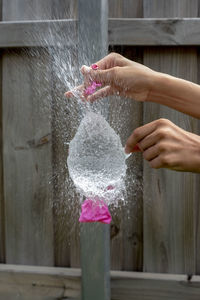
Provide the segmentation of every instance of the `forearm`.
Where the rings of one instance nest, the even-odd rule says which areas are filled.
[[[165,105],[172,108],[200,119],[200,86],[191,82],[181,79],[165,74],[156,72],[152,82],[151,90],[150,90],[147,101],[153,102]]]

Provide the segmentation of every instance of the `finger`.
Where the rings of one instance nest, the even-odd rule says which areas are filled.
[[[100,69],[104,70],[108,69],[113,68],[113,67],[118,65],[121,55],[120,55],[116,53],[111,53],[109,54],[100,60],[95,63]]]
[[[135,147],[134,147],[132,152],[141,152],[141,150],[138,145],[137,143]]]
[[[68,91],[64,94],[67,98],[78,97],[82,96],[82,94],[84,90],[84,85],[82,85],[75,87],[73,90],[69,91]]]
[[[156,128],[156,123],[154,122],[152,122],[140,127],[133,131],[133,132],[126,142],[125,151],[127,154],[132,152],[135,150],[133,150],[137,143],[140,149],[140,141],[147,136],[153,132]]]
[[[87,99],[89,102],[93,102],[97,100],[108,96],[113,94],[114,93],[112,88],[110,86],[106,86],[106,87],[100,89],[93,94],[87,97]]]
[[[150,161],[150,166],[153,168],[163,168],[176,169],[177,164],[176,159],[176,155],[174,158],[172,154],[168,155],[160,155],[162,154],[158,155],[157,157]]]
[[[104,86],[111,85],[114,81],[114,68],[113,68],[106,70],[92,70],[92,69],[85,66],[82,66],[81,69],[81,71],[85,78],[85,85],[89,85],[91,82],[92,81],[96,81],[94,82],[100,83]]]
[[[157,157],[150,161],[149,163],[152,168],[158,169],[164,167],[162,162],[160,156],[157,156]]]
[[[138,144],[141,150],[145,151],[145,150],[154,145],[158,142],[159,138],[159,137],[156,133],[156,131],[153,131],[153,132],[142,139]]]
[[[131,63],[132,62],[121,55],[117,53],[111,52],[113,53],[111,53],[102,59],[94,63],[98,65],[100,69],[104,70],[112,68],[117,66],[122,67],[126,65]]]
[[[156,144],[155,146],[153,146],[144,151],[143,154],[144,159],[147,159],[145,160],[150,161],[156,158],[159,154],[159,150]]]
[[[67,97],[65,98],[72,98],[73,97],[73,93],[71,91],[67,91],[67,93],[66,91],[64,95]]]
[[[85,65],[83,65],[80,70],[82,74],[84,77],[84,86],[87,87],[90,85],[91,85],[92,80],[93,81],[89,72],[92,70],[91,68]]]

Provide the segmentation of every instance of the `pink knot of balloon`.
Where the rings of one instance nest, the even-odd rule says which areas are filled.
[[[92,81],[91,85],[86,88],[85,91],[85,95],[88,95],[86,96],[93,94],[96,90],[97,88],[102,86],[102,84],[100,83],[98,83],[94,81]],[[99,68],[97,64],[96,64],[94,64],[90,67],[94,70],[100,69]]]
[[[92,94],[96,91],[97,87],[101,87],[101,84],[94,81],[92,81],[91,85],[86,88],[85,90],[85,94],[87,95],[91,95]]]
[[[94,222],[98,222],[106,224],[110,224],[112,219],[109,211],[108,207],[103,200],[97,199],[92,200],[92,199],[87,198],[83,203],[81,209],[81,214],[79,220],[79,222],[87,223]]]

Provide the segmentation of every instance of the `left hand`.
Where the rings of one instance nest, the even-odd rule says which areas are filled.
[[[196,172],[200,173],[200,137],[192,133],[186,131],[180,128],[170,121],[166,119],[159,119],[136,129],[128,139],[126,145],[125,149],[126,153],[136,152],[134,149],[137,144],[142,152],[144,157],[149,163],[152,168],[167,168],[178,171],[183,171]]]

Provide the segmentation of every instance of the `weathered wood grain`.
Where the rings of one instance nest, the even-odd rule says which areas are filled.
[[[2,142],[3,144],[2,137],[2,51],[0,51],[0,262],[3,263],[5,262],[5,228],[4,209],[4,202],[3,183],[3,160],[2,151],[3,147]],[[2,19],[2,0],[0,0],[0,22]]]
[[[197,17],[198,9],[198,0],[189,0],[191,1],[185,0],[167,0],[169,1],[161,0],[144,0],[143,3],[143,7],[145,15],[144,17],[167,18],[174,18],[178,17],[183,18],[181,17],[188,18]]]
[[[2,21],[2,0],[0,0],[0,21]]]
[[[131,156],[127,162],[128,166],[126,181],[126,189],[125,202],[124,206],[114,209],[112,213],[113,217],[113,221],[111,227],[111,270],[142,270],[143,250],[143,212],[142,171],[142,162],[140,154],[136,154]],[[111,125],[120,136],[124,146],[127,139],[134,129],[142,124],[142,117],[143,111],[142,104],[127,99],[116,97],[110,97],[110,117]],[[113,49],[126,57],[142,63],[142,49],[138,49],[130,47],[118,47]]]
[[[6,0],[3,7],[3,16],[6,12],[6,20],[4,17],[4,20],[8,21],[12,20],[15,21],[28,20],[61,19],[75,18],[77,14],[77,0],[41,0],[43,1],[38,0],[26,1],[22,4],[21,0],[16,0],[14,4],[12,0]]]
[[[195,201],[196,199],[195,208],[195,221],[196,237],[195,235],[196,241],[196,274],[200,275],[200,254],[199,256],[200,250],[200,203],[199,198],[200,184],[200,180],[199,176],[196,176],[195,187]],[[200,83],[200,56],[199,47],[197,50],[197,81],[199,85]],[[200,120],[198,120],[197,125],[197,131],[200,136]],[[199,1],[198,8],[199,6],[198,13],[198,17],[200,17],[200,10],[199,12],[200,7],[200,3]]]
[[[76,299],[80,296],[81,286],[81,273],[79,269],[71,269],[44,267],[16,266],[18,265],[0,265],[0,298],[4,293],[6,296],[5,300],[10,298],[6,297],[19,297],[18,299],[39,299],[43,300],[71,298]]]
[[[160,300],[164,299],[168,300],[173,299],[179,300],[184,299],[199,299],[200,293],[200,286],[199,277],[196,276],[192,277],[191,281],[186,278],[189,278],[185,275],[174,275],[145,273],[123,272],[111,272],[111,290],[112,300],[130,300],[134,299],[139,300]]]
[[[195,219],[194,208],[195,202],[194,175],[164,170],[151,170],[146,162],[144,165],[144,270],[154,272],[185,273],[195,273],[195,263],[196,259],[195,248]],[[197,80],[197,55],[196,48],[191,47],[189,48],[148,48],[144,51],[144,64],[156,70],[167,73],[196,82]],[[145,104],[144,119],[144,123],[163,117],[169,119],[184,129],[191,131],[195,131],[196,123],[194,119],[165,107],[154,104]],[[156,6],[152,6],[152,1],[145,1],[144,17],[160,17],[162,12],[162,16],[169,17],[174,17],[180,13],[174,1],[173,10],[170,5],[164,6],[164,1],[155,1]],[[190,17],[196,17],[197,13],[197,8],[194,4]],[[188,16],[188,10],[186,11],[183,5],[180,17]],[[185,1],[178,1],[184,5]]]
[[[199,30],[199,19],[195,18],[189,19],[158,19],[160,18],[152,19],[109,19],[109,41],[110,45],[147,45],[152,46],[157,45],[197,45],[200,43]]]
[[[141,0],[110,0],[108,1],[109,5],[109,18],[142,18],[143,16],[143,1]]]
[[[81,287],[81,274],[80,269],[76,269],[41,267],[36,267],[9,265],[0,265],[0,291],[1,295],[6,295],[6,299],[12,299],[17,296],[19,300],[26,299],[52,300],[64,298],[71,299],[80,299]],[[112,300],[163,300],[172,300],[170,299],[183,300],[189,299],[194,300],[198,300],[200,295],[200,276],[194,276],[189,279],[186,275],[157,274],[149,273],[131,272],[111,271]]]
[[[12,0],[5,0],[7,1],[3,1],[3,5],[2,9],[3,19],[5,21],[11,21],[32,20],[51,19],[52,13],[52,2],[48,0],[44,0],[42,1],[38,0],[28,1],[15,0],[14,4]],[[60,0],[56,1],[59,2]]]
[[[57,24],[52,28],[53,38],[54,42],[58,36],[62,40],[58,42],[56,47],[50,50],[53,62],[52,73],[52,124],[53,148],[53,175],[54,197],[54,237],[55,259],[55,265],[65,267],[80,267],[80,248],[76,242],[80,239],[78,229],[78,208],[76,212],[77,201],[79,203],[71,185],[66,162],[68,154],[68,145],[75,133],[75,124],[76,114],[70,102],[63,96],[71,83],[78,76],[74,72],[70,74],[70,69],[77,65],[78,60],[76,47],[77,43],[77,22],[70,21],[72,26],[67,28],[63,26],[64,22],[56,20]],[[52,0],[52,19],[69,18],[75,18],[77,1],[59,0],[60,1]],[[70,47],[66,47],[65,42],[70,40],[72,38]],[[58,33],[54,34],[55,29]],[[67,73],[69,73],[67,80]]]
[[[23,50],[18,52],[14,51],[4,53],[2,62],[3,68],[2,74],[3,80],[3,93],[2,97],[3,113],[3,136],[4,190],[5,199],[6,263],[12,263],[42,265],[54,265],[53,237],[52,202],[52,186],[48,183],[52,175],[51,124],[50,90],[49,85],[51,72],[50,74],[48,67],[49,63],[49,58],[46,52],[37,51],[33,52]],[[7,7],[8,1],[3,1],[3,19],[10,19],[10,15],[18,17],[15,4],[12,1],[12,6]],[[37,9],[42,14],[42,7],[38,4]],[[20,13],[20,18],[23,19],[23,11],[21,8]],[[24,0],[19,3],[26,5]]]
[[[166,19],[158,18],[154,19],[150,18],[141,19],[139,18],[131,19],[120,18],[118,19],[109,19],[109,26],[108,37],[109,45],[126,45],[143,46],[147,45],[152,46],[157,46],[161,45],[170,46],[176,46],[181,45],[185,46],[190,45],[200,45],[200,20],[197,18],[182,18]],[[9,22],[4,22],[0,23],[0,48],[11,47],[35,47],[40,46],[44,47],[48,45],[55,45],[58,43],[68,46],[73,46],[77,38],[76,34],[77,22],[76,20],[54,20],[52,21],[45,21]],[[62,35],[57,34],[61,31],[66,32],[70,32],[68,39],[63,39]],[[56,36],[52,40],[52,33],[56,32]]]
[[[195,187],[195,225],[196,233],[195,231],[196,253],[196,270],[195,274],[199,275],[200,273],[200,257],[199,253],[200,245],[200,237],[199,239],[200,233],[200,207],[199,194],[200,180],[199,176],[196,176]],[[198,125],[198,134],[200,134],[200,124],[199,124]],[[198,71],[198,84],[200,81],[199,72],[199,68]],[[198,67],[200,62],[199,53],[198,55]],[[198,120],[198,124],[199,122]]]
[[[77,16],[77,7],[78,1],[76,0],[52,0],[52,13],[53,19],[63,19],[76,18]]]
[[[53,226],[51,210],[52,206],[52,189],[49,181],[52,175],[51,170],[51,131],[50,114],[48,106],[45,102],[50,100],[46,97],[48,90],[43,76],[49,72],[45,67],[48,63],[48,57],[44,58],[42,65],[40,65],[41,60],[40,53],[31,57],[27,54],[22,52],[16,53],[5,53],[3,57],[3,130],[4,150],[3,149],[4,172],[5,210],[6,242],[6,261],[12,263],[53,265]],[[46,111],[42,112],[42,104]]]
[[[111,270],[142,270],[143,246],[143,238],[142,234],[143,228],[142,187],[142,164],[141,157],[136,154],[127,161],[128,167],[126,179],[126,186],[125,205],[114,209],[112,213],[113,217],[113,221],[111,225]],[[120,136],[124,146],[127,139],[134,129],[142,124],[142,104],[130,100],[114,96],[109,98],[110,106],[110,119],[111,125]],[[139,18],[143,16],[142,4],[142,0],[136,1],[110,1],[110,17],[128,18],[129,17]],[[118,52],[126,57],[142,63],[142,49],[130,47],[112,47],[111,45],[110,50]]]
[[[4,202],[3,182],[3,147],[2,128],[2,113],[3,115],[2,108],[2,57],[3,53],[4,52],[0,51],[0,261],[1,263],[5,262],[5,229]]]
[[[70,46],[74,45],[74,41],[76,41],[76,21],[70,20],[65,20],[57,21],[59,20],[52,21],[48,21],[42,20],[44,21],[36,21],[6,22],[0,22],[0,48],[19,47],[40,47],[55,46],[60,43],[65,45]],[[69,35],[67,40],[64,35],[60,35],[60,31],[66,32],[70,32],[70,37]]]

